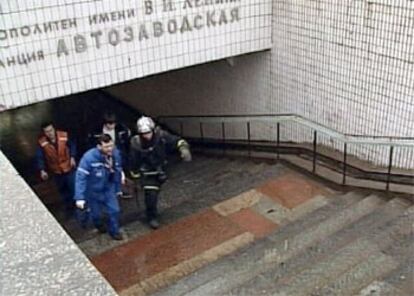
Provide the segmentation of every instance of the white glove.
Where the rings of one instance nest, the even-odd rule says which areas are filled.
[[[126,177],[124,171],[121,171],[121,184],[124,185],[126,184]]]
[[[76,162],[74,158],[72,156],[70,159],[70,164],[72,168],[75,168],[76,166]]]
[[[41,170],[40,172],[40,176],[43,181],[45,181],[49,178],[48,174],[45,170]]]
[[[180,150],[181,158],[186,162],[190,162],[192,160],[192,156],[190,150],[186,147],[182,147]]]
[[[85,200],[77,200],[76,203],[76,207],[82,210],[85,208],[85,204],[86,204]]]

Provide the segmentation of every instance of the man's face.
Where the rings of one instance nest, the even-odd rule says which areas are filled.
[[[141,134],[140,135],[142,138],[143,139],[147,141],[150,141],[151,140],[153,136],[153,132],[150,132]]]
[[[103,154],[107,156],[113,155],[112,154],[114,148],[114,144],[113,141],[111,141],[107,143],[101,142],[103,143],[98,144],[98,148],[101,152]]]
[[[113,130],[115,128],[116,122],[114,121],[109,121],[111,122],[106,122],[104,123],[104,127],[108,130]]]
[[[55,141],[55,129],[53,125],[49,125],[45,127],[44,126],[43,131],[44,133],[47,138],[51,141]]]

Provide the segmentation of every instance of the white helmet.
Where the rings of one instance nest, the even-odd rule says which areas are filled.
[[[154,130],[155,126],[155,124],[153,120],[149,117],[143,116],[137,120],[137,129],[139,134],[143,134],[148,133]]]

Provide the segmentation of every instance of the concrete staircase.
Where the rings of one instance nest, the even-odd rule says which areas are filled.
[[[188,295],[363,295],[414,295],[414,205],[409,198],[385,196],[368,192],[337,192],[307,177],[278,164],[253,161],[246,159],[215,158],[197,155],[192,163],[172,162],[169,174],[170,178],[163,188],[160,206],[162,228],[156,231],[150,230],[143,220],[144,205],[137,206],[134,199],[122,200],[122,221],[125,240],[120,242],[111,240],[108,235],[90,231],[81,231],[74,225],[66,225],[73,238],[120,295],[150,295],[165,296]]]
[[[281,227],[273,233],[241,250],[217,261],[155,294],[159,296],[176,295],[389,295],[413,295],[414,291],[413,271],[414,247],[413,227],[414,207],[411,202],[400,198],[387,199],[374,195],[363,195],[355,193],[349,193],[331,198],[327,204]]]

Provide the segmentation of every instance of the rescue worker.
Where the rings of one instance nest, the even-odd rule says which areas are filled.
[[[106,111],[103,116],[103,122],[88,135],[88,140],[90,148],[94,148],[97,144],[97,140],[102,134],[106,134],[110,135],[116,147],[121,153],[123,170],[122,175],[122,184],[125,184],[126,182],[125,172],[128,172],[128,166],[129,144],[131,133],[128,127],[121,123],[117,122],[117,118],[115,114],[110,111]],[[124,198],[129,198],[133,196],[126,190],[124,190],[121,196]]]
[[[94,226],[102,233],[108,231],[111,237],[116,240],[122,240],[123,238],[119,228],[119,217],[120,209],[117,197],[121,192],[122,162],[119,150],[115,148],[114,143],[110,135],[106,134],[102,134],[98,139],[96,147],[89,150],[84,154],[79,164],[76,174],[75,198],[77,207],[82,210],[89,209]],[[102,218],[102,209],[108,216],[108,229],[103,225]]]
[[[157,229],[159,226],[157,206],[159,192],[162,184],[166,181],[167,177],[164,168],[166,164],[167,152],[178,151],[184,161],[191,161],[191,155],[188,143],[183,139],[155,126],[154,122],[150,117],[142,116],[137,121],[137,127],[138,135],[131,138],[130,148],[130,160],[131,176],[134,178],[140,178],[145,197],[146,215],[147,221],[152,229]]]
[[[124,124],[117,122],[117,116],[112,112],[104,112],[102,124],[95,129],[88,135],[90,148],[94,147],[98,144],[97,141],[102,134],[107,134],[112,137],[113,142],[118,150],[120,151],[123,163],[123,167],[125,167],[126,172],[127,170],[126,166],[128,162],[129,146],[129,141],[131,134],[130,130]]]
[[[56,130],[52,122],[48,121],[41,125],[42,133],[38,139],[38,147],[36,153],[36,159],[37,169],[39,170],[41,180],[45,181],[52,177],[64,202],[65,212],[67,217],[72,216],[74,208],[73,199],[75,174],[76,160],[76,145],[70,140],[67,132],[62,130]]]

